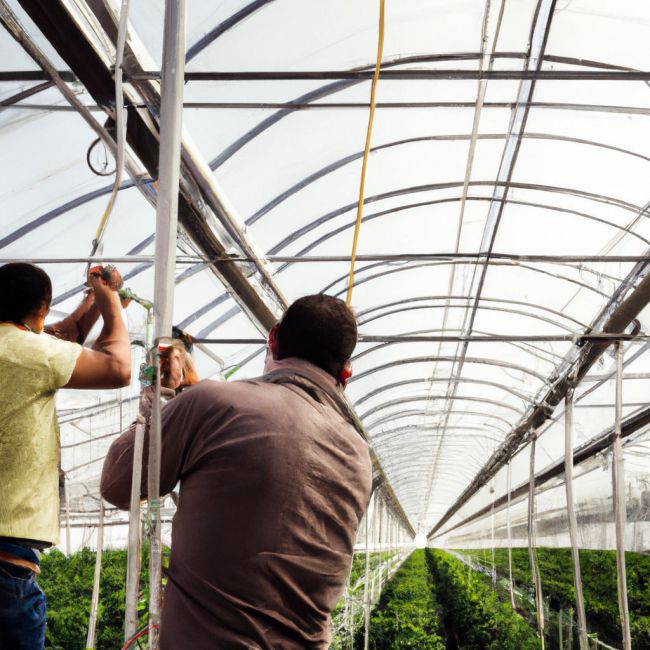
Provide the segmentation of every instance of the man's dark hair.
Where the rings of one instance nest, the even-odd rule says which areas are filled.
[[[49,308],[52,298],[52,286],[50,278],[45,271],[38,267],[27,263],[9,263],[0,267],[0,321],[6,321],[21,324],[29,315],[35,313],[44,303]]]
[[[328,295],[318,294],[303,297],[297,300],[288,308],[279,324],[277,334],[277,358],[297,357],[307,360],[331,374],[338,380],[345,363],[351,356],[357,342],[357,327],[356,320],[351,310],[339,299]]]

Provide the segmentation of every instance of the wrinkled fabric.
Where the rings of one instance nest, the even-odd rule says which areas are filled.
[[[0,328],[0,482],[4,488],[0,502],[0,537],[22,538],[52,544],[58,543],[59,531],[59,432],[55,406],[55,392],[69,381],[82,348],[77,344],[59,340],[49,335],[22,331],[12,325],[2,324]]]
[[[270,373],[257,380],[229,382],[204,381],[182,393],[163,408],[161,494],[171,491],[180,479],[180,496],[172,530],[172,548],[161,628],[162,650],[230,648],[296,649],[329,647],[331,612],[343,591],[349,571],[357,528],[370,496],[372,472],[367,444],[353,425],[334,379],[319,368],[297,358],[269,364]],[[127,431],[111,445],[103,470],[101,488],[105,500],[128,509],[134,434]],[[142,496],[146,495],[146,471],[143,471]]]

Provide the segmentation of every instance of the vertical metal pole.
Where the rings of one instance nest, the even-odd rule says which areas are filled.
[[[379,554],[380,563],[379,568],[378,590],[381,595],[383,584],[384,559],[383,544],[384,510],[384,504],[383,500],[379,500],[379,532],[378,536]]]
[[[372,576],[370,594],[370,604],[374,603],[375,597],[377,577],[377,563],[378,559],[377,546],[377,527],[379,518],[379,514],[378,510],[380,501],[378,492],[375,492],[374,499],[372,526],[372,545],[374,557],[372,557],[371,564],[371,572]]]
[[[126,642],[136,634],[137,630],[138,616],[137,611],[139,587],[141,571],[141,490],[142,462],[144,443],[145,425],[144,421],[138,421],[136,425],[133,455],[131,496],[130,501],[128,539],[128,555],[127,564],[124,637]]]
[[[558,618],[558,636],[559,650],[564,650],[563,635],[563,609],[564,608],[560,607]]]
[[[619,341],[616,345],[616,391],[615,430],[613,446],[612,480],[616,535],[617,585],[619,608],[622,634],[623,650],[632,650],[627,592],[625,546],[626,510],[625,480],[621,436],[622,402],[623,344]]]
[[[509,583],[509,588],[511,603],[514,610],[516,607],[512,568],[512,550],[511,527],[511,463],[509,462],[507,466],[507,490],[508,492],[507,497],[508,501],[507,503],[506,522],[508,541],[508,561]]]
[[[69,483],[66,475],[64,482],[64,491],[65,505],[66,527],[66,553],[68,557],[71,555],[71,525],[70,518],[69,495]]]
[[[494,499],[493,495],[495,491],[494,480],[490,488],[490,493],[492,501],[491,514],[491,551],[492,573],[492,580],[493,588],[496,589],[497,583],[496,565],[495,546],[495,522]]]
[[[536,549],[535,532],[534,526],[535,520],[535,457],[537,432],[535,431],[532,436],[530,458],[529,488],[528,511],[528,539],[529,555],[532,577],[535,589],[536,607],[536,612],[542,650],[545,650],[545,638],[544,633],[545,625],[544,616],[542,587],[538,569]]]
[[[370,556],[369,540],[370,530],[369,522],[370,514],[370,506],[372,503],[372,497],[365,515],[365,574],[363,600],[364,608],[364,650],[368,650],[369,644],[370,601],[369,603],[370,594],[369,590]]]
[[[137,632],[138,618],[138,597],[141,573],[141,544],[142,536],[141,503],[142,461],[143,456],[146,422],[140,414],[136,420],[132,466],[132,474],[129,517],[125,609],[124,638],[125,642],[129,641]],[[145,335],[145,347],[147,351],[151,350],[153,338],[152,327],[153,313],[150,307],[147,312]],[[149,364],[149,356],[147,356],[146,364]],[[142,391],[139,399],[143,399]]]
[[[91,606],[86,644],[86,650],[93,650],[95,646],[95,636],[98,612],[99,596],[102,561],[103,544],[104,506],[103,500],[100,496],[99,517],[97,532],[97,544],[93,586],[91,601]]]
[[[583,593],[577,535],[577,520],[576,516],[573,489],[573,407],[574,389],[567,390],[565,400],[565,481],[567,509],[572,556],[574,583],[576,595],[576,605],[578,620],[578,627],[580,650],[588,650],[587,628]]]
[[[153,363],[157,364],[157,340],[163,336],[170,336],[172,323],[177,233],[179,180],[181,151],[185,45],[185,0],[165,0],[165,8],[161,91],[159,185],[156,218],[154,308],[155,312],[154,331],[155,344]],[[160,394],[160,379],[157,373],[149,443],[148,483],[150,531],[150,573],[149,648],[157,648],[161,609],[161,572],[160,503],[159,499],[161,439]]]

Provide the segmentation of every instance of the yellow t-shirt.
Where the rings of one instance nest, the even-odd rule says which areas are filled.
[[[59,535],[59,492],[58,488],[59,432],[55,406],[56,390],[68,383],[81,350],[81,345],[60,340],[46,334],[39,335],[21,330],[10,324],[0,324],[0,484],[2,491],[0,498],[0,536],[28,539],[57,544]]]

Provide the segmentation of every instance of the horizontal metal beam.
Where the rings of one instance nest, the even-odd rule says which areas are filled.
[[[388,253],[361,254],[356,256],[357,261],[369,262],[382,261],[390,262],[397,261],[442,261],[461,260],[473,263],[478,260],[488,264],[491,260],[498,261],[525,262],[546,263],[573,263],[577,264],[594,263],[633,263],[650,261],[650,255],[559,255],[500,253],[492,253],[487,260],[486,253],[444,253],[406,253],[400,254]],[[39,264],[108,263],[154,263],[156,258],[152,255],[124,255],[120,256],[86,257],[34,257],[30,258],[0,257],[0,263],[22,261]],[[294,255],[268,255],[264,259],[270,262],[313,263],[349,263],[349,256],[321,255],[298,256]],[[259,258],[234,255],[224,256],[178,255],[177,263],[184,264],[230,262],[257,262]]]
[[[230,102],[184,102],[183,109],[243,110],[261,110],[286,111],[358,109],[368,110],[371,106],[366,102]],[[529,107],[539,109],[596,112],[632,115],[650,115],[650,108],[633,106],[552,102],[531,102]],[[402,101],[398,102],[376,102],[375,109],[475,109],[475,102],[454,101],[444,102],[415,102]],[[12,109],[52,112],[75,112],[70,106],[61,104],[34,104],[20,103],[5,108]],[[482,109],[503,109],[512,110],[517,108],[517,102],[483,102]],[[156,105],[143,102],[124,103],[126,108],[156,110]],[[86,110],[102,112],[105,110],[99,105],[88,105]]]
[[[650,71],[626,70],[490,70],[468,69],[392,69],[382,71],[381,75],[382,81],[391,80],[563,80],[571,81],[584,80],[598,80],[650,81]],[[278,71],[214,71],[186,72],[185,81],[258,81],[335,80],[339,79],[354,80],[371,80],[375,70],[364,70]],[[137,80],[160,80],[160,71],[144,71],[137,74],[132,74],[126,79]]]
[[[527,80],[542,81],[546,80],[585,81],[650,81],[650,71],[634,70],[488,70],[468,69],[391,69],[382,71],[381,76],[383,81],[390,80]],[[375,70],[366,69],[360,70],[350,70],[290,71],[286,70],[270,71],[205,71],[185,72],[185,82],[226,81],[268,81],[333,80],[371,80]],[[21,82],[45,80],[47,76],[42,71],[30,70],[0,71],[0,82]],[[158,71],[131,72],[123,78],[127,81],[160,80],[162,74]],[[65,81],[72,82],[78,80],[72,70],[63,70],[58,73]]]
[[[650,340],[650,334],[639,335],[591,332],[583,334],[567,335],[482,335],[456,336],[452,335],[430,336],[371,335],[359,334],[358,343],[392,343],[443,342],[469,342],[480,343],[493,342],[497,343],[508,342],[560,342],[583,343],[591,341],[643,341]],[[203,344],[244,345],[257,344],[262,345],[266,344],[266,340],[262,338],[222,338],[195,338],[194,342]]]

